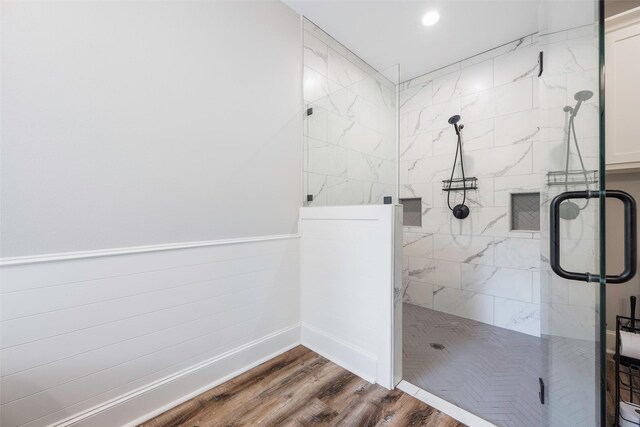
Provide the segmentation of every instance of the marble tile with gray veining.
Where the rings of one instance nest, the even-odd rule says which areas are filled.
[[[364,182],[364,204],[383,204],[385,196],[390,196],[395,198],[396,189],[395,185],[384,183],[368,182]]]
[[[406,172],[406,180],[404,182],[412,184],[417,183],[424,183],[438,181],[443,179],[447,179],[450,177],[451,169],[453,162],[453,155],[450,156],[424,157],[414,161],[402,162],[405,164]]]
[[[513,52],[519,49],[527,48],[529,46],[534,42],[532,36],[526,36],[511,42],[461,61],[461,68],[465,68],[475,64]]]
[[[315,100],[314,103],[328,111],[349,118],[354,118],[355,113],[352,111],[353,105],[358,101],[358,95],[353,92],[342,87],[331,81],[328,81],[329,91],[327,95]]]
[[[424,183],[420,184],[405,184],[400,187],[400,191],[399,198],[420,198],[422,206],[422,212],[423,216],[433,205],[432,183]]]
[[[460,97],[460,113],[459,113],[466,122],[471,122],[479,120],[488,119],[495,117],[496,107],[495,109],[496,102],[493,89],[490,89]]]
[[[359,82],[365,78],[364,72],[357,66],[335,50],[329,47],[328,56],[328,78],[346,88]]]
[[[493,89],[493,96],[495,100],[495,115],[499,116],[526,110],[533,108],[533,78],[527,77],[512,83],[506,84]]]
[[[494,146],[494,119],[486,119],[470,123],[465,123],[463,120],[464,128],[462,132],[463,150],[466,152],[481,149],[489,148]]]
[[[332,91],[337,90],[337,86],[333,84],[323,75],[309,67],[305,66],[303,71],[304,75],[303,79],[304,89],[304,100],[309,103],[318,102],[322,102],[323,100],[331,95]],[[326,104],[321,106],[326,108]]]
[[[461,283],[461,275],[460,264],[456,262],[445,261],[426,258],[409,257],[408,262],[408,276],[411,280],[424,283],[429,283],[434,285],[459,288]]]
[[[494,86],[499,86],[504,84],[511,83],[530,77],[537,77],[539,67],[538,62],[538,56],[539,48],[536,46],[528,46],[503,55],[497,56],[494,60]]]
[[[501,236],[508,235],[510,231],[509,222],[509,216],[507,208],[501,207],[478,207],[471,210],[469,217],[462,221],[454,217],[448,207],[442,208],[433,208],[423,214],[422,223],[422,230],[429,233],[450,234],[457,236],[465,235],[470,236]],[[451,205],[455,206],[453,200]]]
[[[345,178],[333,177],[329,176],[327,182],[327,203],[334,206],[345,205],[364,204],[364,182],[362,181]]]
[[[456,72],[434,79],[432,84],[433,100],[434,103],[440,103],[448,101],[454,98],[478,92],[489,89],[493,86],[493,60],[489,60],[468,67]]]
[[[346,176],[347,172],[347,150],[336,145],[308,138],[307,139],[307,172],[329,175],[337,177]]]
[[[451,155],[455,153],[457,148],[457,136],[452,126],[435,130],[431,132],[432,144],[432,156],[436,156]],[[466,133],[463,139],[466,141]],[[452,161],[453,163],[453,156]]]
[[[329,113],[327,111],[312,104],[308,104],[309,107],[314,109],[314,113],[309,116],[305,116],[304,131],[304,135],[319,141],[327,142],[331,142],[328,138]]]
[[[432,256],[433,252],[433,236],[427,233],[423,233],[403,232],[403,255],[411,257],[419,257],[428,258]]]
[[[345,148],[354,149],[360,142],[360,141],[364,136],[364,130],[362,126],[354,120],[334,113],[328,113],[327,120],[327,141],[332,144],[339,145]],[[315,116],[315,111],[314,113],[311,117]]]
[[[527,174],[523,175],[494,177],[495,193],[495,198],[494,205],[508,207],[511,203],[511,194],[515,193],[538,192],[546,182],[545,176],[541,174]]]
[[[494,325],[513,330],[535,336],[540,336],[541,315],[540,306],[541,305],[495,297]]]
[[[554,75],[577,71],[594,70],[598,69],[598,46],[597,39],[589,36],[565,40],[559,40],[550,42],[545,44],[545,72],[549,75]]]
[[[306,66],[327,77],[328,67],[328,46],[323,42],[306,30],[304,33],[304,56],[303,60],[305,65]]]
[[[347,176],[350,178],[374,182],[380,182],[380,174],[379,170],[381,167],[384,160],[364,153],[349,150],[347,154]]]
[[[508,238],[497,238],[495,244],[494,257],[496,266],[515,268],[519,269],[538,270],[540,267],[540,241],[536,239]]]
[[[430,105],[422,109],[408,112],[405,116],[405,132],[402,136],[409,136],[432,131],[435,129],[441,129],[449,127],[448,120],[452,115],[460,114],[460,100],[456,98],[442,103]]]
[[[377,204],[382,202],[384,196],[396,196],[395,182],[396,178],[396,86],[334,39],[311,22],[304,19],[304,97],[309,108],[313,108],[313,114],[305,118],[304,129],[305,140],[304,153],[305,189],[315,197],[311,205],[340,205]]]
[[[440,234],[435,234],[433,237],[433,258],[441,260],[468,263],[488,265],[493,265],[494,251],[494,238],[485,236],[462,235]]]
[[[538,98],[538,104],[540,108],[546,109],[555,108],[554,112],[560,116],[564,116],[565,115],[560,113],[560,109],[567,105],[567,74],[562,74],[558,75],[541,76],[538,80],[539,89]]]
[[[494,126],[495,128],[495,146],[500,146],[518,144],[537,141],[540,131],[539,118],[537,110],[526,110],[524,111],[515,113],[495,118]]]
[[[532,303],[533,299],[533,289],[532,272],[527,270],[519,270],[500,267],[469,264],[462,263],[461,266],[461,289],[473,292],[475,292]]]
[[[306,195],[313,195],[313,200],[306,205],[308,206],[325,206],[327,203],[327,186],[328,176],[312,173],[306,173]]]
[[[401,83],[400,88],[401,90],[405,90],[416,86],[420,86],[429,82],[441,76],[449,74],[456,71],[460,70],[460,63],[456,61],[456,63],[443,67],[437,70],[435,70]]]
[[[484,295],[479,293],[469,292],[458,289],[443,287],[434,287],[433,308],[436,310],[489,324],[493,324],[494,308],[494,296]]]
[[[533,147],[532,143],[523,143],[520,144],[498,147],[491,149],[472,151],[465,153],[465,167],[469,176],[483,177],[488,176],[498,177],[510,175],[520,175],[533,173]]]
[[[575,306],[571,305],[542,303],[540,306],[541,312],[541,317],[547,321],[541,323],[541,333],[547,335],[561,336],[576,339],[592,341],[599,316],[598,311],[590,307]]]
[[[433,304],[433,285],[425,283],[408,280],[403,295],[403,302],[404,302],[428,308],[432,308]]]
[[[400,92],[400,109],[405,112],[422,109],[432,104],[432,82],[430,81],[423,85],[412,87]]]
[[[405,137],[400,139],[400,160],[414,160],[425,157],[431,157],[433,154],[433,150],[432,133],[425,133],[407,137]]]

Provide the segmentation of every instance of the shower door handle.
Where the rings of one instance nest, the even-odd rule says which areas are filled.
[[[606,283],[624,283],[635,276],[637,269],[637,211],[635,199],[626,192],[618,190],[604,190],[604,196],[618,199],[623,203],[624,209],[624,269],[622,273],[617,275],[606,275]],[[588,199],[601,197],[599,191],[584,190],[586,191],[571,191],[562,193],[553,199],[550,206],[550,262],[551,268],[557,275],[566,279],[590,282],[600,282],[600,275],[588,273],[569,272],[560,266],[560,205],[563,201],[571,199]]]

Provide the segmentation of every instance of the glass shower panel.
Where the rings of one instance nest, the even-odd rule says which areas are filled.
[[[396,138],[397,132],[396,83],[389,79],[397,75],[396,66],[383,74],[374,69],[314,24],[304,19],[304,97],[305,101],[304,148],[304,170],[305,206],[382,204],[384,196],[391,196],[396,202]]]
[[[599,164],[600,152],[599,129],[599,26],[596,2],[563,2],[543,1],[541,5],[539,43],[542,54],[543,72],[538,81],[540,124],[540,140],[534,148],[534,166],[543,176],[541,196],[541,266],[540,274],[541,334],[544,344],[541,379],[544,384],[543,425],[556,426],[600,426],[602,396],[600,386],[600,284],[563,279],[550,269],[550,202],[555,196],[568,191],[599,190]],[[570,199],[560,205],[559,241],[561,265],[567,271],[599,273],[599,199]]]

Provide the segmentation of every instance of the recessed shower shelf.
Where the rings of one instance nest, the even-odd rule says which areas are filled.
[[[551,186],[564,185],[585,185],[589,183],[598,183],[598,170],[592,170],[587,171],[577,170],[571,170],[569,171],[551,171],[547,173],[547,185]],[[586,175],[586,181],[585,178],[585,173]]]
[[[464,179],[442,180],[443,186],[442,191],[450,192],[451,191],[476,190],[478,188],[477,183],[477,177],[469,177]]]

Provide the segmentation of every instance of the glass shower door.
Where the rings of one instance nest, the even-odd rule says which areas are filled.
[[[543,343],[539,396],[542,409],[542,423],[546,426],[603,426],[607,424],[606,401],[606,359],[605,288],[607,283],[619,283],[626,279],[605,274],[604,197],[615,197],[628,204],[634,202],[619,192],[605,191],[604,144],[604,89],[601,81],[603,66],[603,2],[593,1],[567,2],[543,1],[541,5],[539,38],[541,70],[538,86],[541,134],[533,164],[545,178],[541,186],[541,263],[540,280],[541,336]]]

